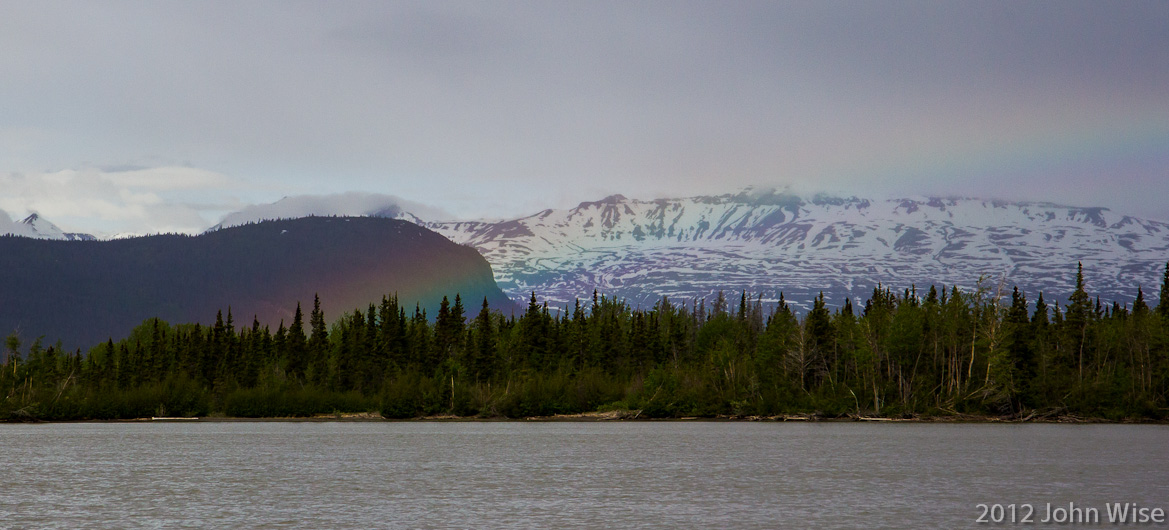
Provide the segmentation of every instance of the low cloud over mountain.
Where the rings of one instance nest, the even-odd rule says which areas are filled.
[[[439,209],[390,195],[354,192],[329,195],[306,195],[283,198],[273,203],[252,205],[226,216],[212,230],[268,220],[281,219],[291,219],[312,216],[359,216],[397,218],[414,221],[446,219],[451,216]]]

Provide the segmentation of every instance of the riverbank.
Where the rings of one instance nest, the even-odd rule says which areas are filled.
[[[638,410],[611,410],[611,411],[524,417],[435,415],[410,418],[387,418],[373,412],[321,414],[299,417],[238,417],[219,415],[192,417],[151,417],[109,420],[39,420],[9,421],[5,423],[67,423],[220,422],[238,423],[251,422],[552,422],[794,422],[814,423],[819,422],[844,423],[948,423],[1057,424],[1137,424],[1166,425],[1169,421],[1143,418],[1132,418],[1120,420],[1064,414],[1042,414],[1032,413],[1022,416],[995,416],[971,414],[935,415],[916,415],[901,417],[889,417],[858,415],[830,416],[814,414],[794,414],[763,416],[752,415],[744,416],[727,415],[656,418],[648,417]]]

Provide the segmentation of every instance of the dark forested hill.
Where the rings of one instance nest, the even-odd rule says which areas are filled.
[[[87,348],[111,336],[117,339],[147,318],[158,317],[171,322],[213,322],[217,311],[231,309],[237,325],[249,325],[255,315],[262,324],[289,323],[299,301],[309,311],[316,293],[328,318],[380,301],[383,295],[396,293],[404,305],[419,301],[433,316],[443,295],[459,293],[470,307],[479,305],[485,296],[493,306],[510,308],[510,302],[494,282],[489,265],[474,249],[456,244],[431,231],[408,222],[381,218],[336,218],[314,217],[227,228],[197,236],[163,235],[108,241],[52,241],[0,236],[0,336],[16,331],[26,344],[43,335],[46,345],[62,340],[66,348]]]

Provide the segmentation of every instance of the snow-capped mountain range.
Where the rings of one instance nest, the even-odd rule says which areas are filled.
[[[1169,253],[1169,223],[1127,216],[1102,208],[1071,207],[1048,203],[929,197],[880,200],[818,196],[807,198],[771,190],[747,190],[737,194],[653,200],[629,199],[619,195],[565,209],[549,209],[529,216],[499,221],[447,221],[444,213],[391,196],[363,194],[294,197],[231,214],[211,230],[270,219],[325,215],[362,215],[403,219],[425,226],[458,243],[477,248],[492,266],[497,283],[513,300],[524,301],[531,291],[557,305],[571,305],[574,298],[588,299],[594,290],[646,307],[666,296],[678,302],[715,297],[720,290],[735,298],[741,290],[771,302],[780,296],[804,310],[821,291],[834,307],[849,297],[862,304],[878,283],[899,291],[916,286],[922,295],[930,285],[976,289],[980,277],[990,291],[1019,285],[1032,301],[1041,290],[1048,301],[1063,300],[1072,292],[1077,261],[1084,264],[1089,292],[1107,301],[1131,301],[1141,285],[1149,298],[1155,298]],[[33,218],[34,237],[68,238],[48,222]]]
[[[1139,285],[1155,296],[1169,253],[1169,224],[1117,214],[1103,208],[1083,208],[1031,202],[1009,202],[962,198],[917,198],[879,201],[819,196],[807,199],[781,192],[749,190],[740,194],[643,201],[617,195],[564,210],[550,210],[503,222],[430,222],[425,225],[457,242],[477,247],[494,267],[498,285],[516,299],[525,298],[531,290],[562,304],[590,296],[593,289],[645,306],[667,296],[677,301],[713,297],[721,290],[762,295],[764,300],[776,300],[782,291],[788,301],[806,310],[821,290],[832,305],[839,305],[846,296],[863,303],[878,282],[899,291],[916,285],[922,295],[930,285],[976,288],[979,278],[991,290],[1019,285],[1033,301],[1041,290],[1048,300],[1063,299],[1073,291],[1077,260],[1084,263],[1089,291],[1108,300],[1131,301]]]

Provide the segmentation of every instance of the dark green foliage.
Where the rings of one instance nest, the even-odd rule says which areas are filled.
[[[395,295],[338,317],[329,329],[315,298],[307,335],[299,306],[288,328],[282,321],[274,334],[254,317],[250,326],[236,328],[230,308],[207,327],[147,319],[122,340],[107,340],[84,354],[12,336],[5,341],[0,376],[0,419],[102,419],[219,414],[242,417],[288,417],[377,412],[392,419],[436,415],[524,417],[628,409],[641,418],[816,413],[828,416],[946,414],[1036,415],[1071,414],[1112,418],[1162,418],[1169,402],[1169,318],[1147,306],[1141,288],[1132,307],[1092,300],[1080,266],[1067,306],[1050,305],[1039,292],[1033,312],[1024,293],[1016,289],[1007,300],[985,289],[932,288],[921,298],[914,287],[898,292],[878,285],[858,315],[850,300],[833,312],[821,295],[802,319],[781,298],[765,316],[762,301],[742,292],[736,308],[721,295],[708,308],[705,299],[676,305],[665,298],[646,311],[596,293],[587,308],[579,302],[554,312],[534,294],[520,317],[492,313],[487,300],[468,322],[460,295],[443,301],[432,324],[419,304],[411,317]]]
[[[307,344],[303,324],[303,316],[300,304],[298,302],[293,319],[284,341],[285,348],[284,355],[286,359],[285,365],[288,375],[295,379],[303,378],[306,367]]]
[[[1157,309],[1158,314],[1164,319],[1169,320],[1169,262],[1167,262],[1165,269],[1160,291],[1159,303]]]
[[[496,361],[496,351],[494,327],[492,323],[492,316],[487,299],[484,298],[481,310],[475,320],[473,329],[468,341],[468,345],[463,363],[466,367],[471,378],[477,382],[490,380],[494,374]]]
[[[379,401],[356,392],[336,392],[324,390],[317,387],[272,389],[262,388],[237,389],[226,396],[223,410],[226,415],[236,417],[304,417],[342,412],[376,412],[379,408]]]
[[[311,381],[318,386],[323,386],[328,380],[328,335],[324,315],[321,308],[319,295],[314,295],[314,308],[310,316],[310,324],[311,334],[306,345],[308,358],[307,367],[309,371]],[[297,314],[294,318],[294,327],[299,314],[299,306]]]
[[[424,376],[417,372],[412,371],[403,374],[387,383],[381,395],[380,409],[383,416],[390,418],[408,418],[438,413],[443,410],[444,400],[442,383],[434,378]]]

